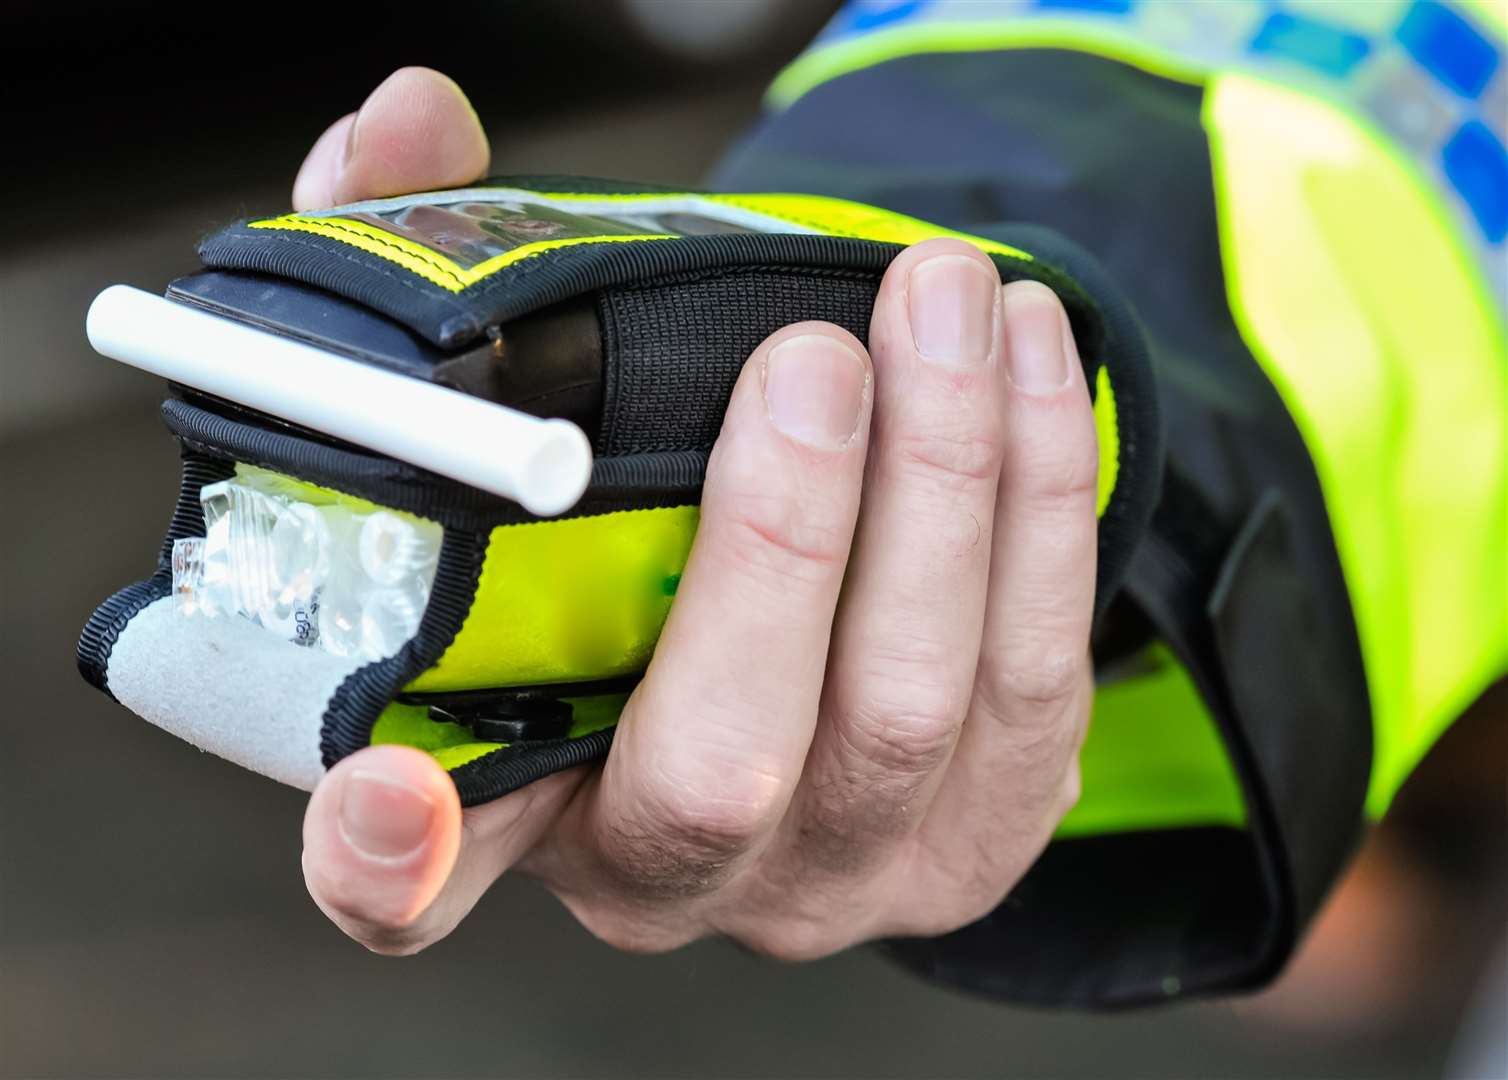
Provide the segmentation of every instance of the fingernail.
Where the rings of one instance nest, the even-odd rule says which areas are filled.
[[[356,770],[348,777],[343,786],[339,820],[342,834],[352,847],[370,858],[391,860],[413,853],[427,840],[435,812],[435,803],[424,791],[370,771]]]
[[[1029,393],[1045,395],[1066,385],[1069,373],[1066,340],[1067,331],[1059,303],[1049,287],[1035,282],[1013,282],[1003,290],[1005,337],[1008,374],[1014,384]]]
[[[963,255],[940,255],[917,264],[908,275],[909,315],[915,348],[924,359],[944,366],[966,369],[982,366],[990,355],[994,338],[994,313],[999,281],[995,272],[973,259]]]
[[[820,449],[839,449],[853,442],[859,423],[869,371],[859,356],[843,343],[821,335],[804,335],[780,341],[766,356],[763,386],[770,422],[787,437]]]

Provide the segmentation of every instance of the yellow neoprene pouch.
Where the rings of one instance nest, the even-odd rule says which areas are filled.
[[[954,231],[844,200],[783,194],[718,195],[652,190],[603,182],[507,179],[469,190],[431,193],[239,223],[207,239],[200,252],[207,269],[172,284],[168,299],[474,396],[578,423],[592,440],[596,460],[585,496],[562,516],[543,519],[500,497],[186,387],[175,387],[163,416],[184,450],[184,484],[157,572],[106,601],[85,630],[79,657],[85,676],[152,721],[248,767],[308,788],[333,762],[373,742],[400,742],[426,749],[450,769],[465,803],[485,801],[550,772],[605,755],[619,708],[650,660],[696,533],[702,474],[736,375],[755,344],[779,327],[808,318],[835,322],[864,339],[880,275],[905,244]],[[273,486],[270,514],[381,516],[423,524],[441,538],[410,633],[376,655],[330,654],[313,628],[291,643],[242,618],[187,619],[173,591],[173,547],[205,532],[205,492],[242,481]],[[1152,507],[1159,473],[1159,429],[1143,345],[1114,300],[1069,253],[1029,251],[1004,237],[962,236],[990,255],[1004,280],[1042,280],[1064,299],[1094,394],[1101,449],[1100,607],[1113,593]],[[306,623],[315,627],[320,593],[311,587]]]

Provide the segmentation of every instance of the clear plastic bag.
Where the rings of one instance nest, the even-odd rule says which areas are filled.
[[[205,486],[200,495],[207,535],[176,540],[172,552],[173,590],[178,610],[191,617],[245,617],[294,644],[370,661],[394,654],[417,631],[434,578],[443,530],[435,523],[388,511],[357,512],[333,496],[321,501],[318,493],[261,469],[238,467],[236,478]]]

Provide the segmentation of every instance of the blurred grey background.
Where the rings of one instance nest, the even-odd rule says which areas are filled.
[[[541,888],[507,878],[451,938],[415,959],[378,959],[343,938],[306,899],[298,866],[303,796],[204,755],[140,722],[83,684],[73,668],[72,642],[94,603],[149,570],[175,491],[176,451],[158,423],[159,383],[91,354],[82,335],[84,308],[100,287],[120,280],[155,289],[192,268],[197,237],[230,218],[284,209],[295,170],[312,140],[397,65],[424,63],[456,76],[490,127],[498,171],[572,172],[693,184],[757,113],[762,87],[831,12],[830,0],[407,5],[259,6],[254,10],[96,2],[9,4],[0,10],[0,52],[13,83],[5,102],[4,228],[0,236],[0,603],[7,708],[0,765],[0,1076],[1223,1076],[1402,1077],[1441,1075],[1504,922],[1504,695],[1485,701],[1441,746],[1364,853],[1292,972],[1261,997],[1116,1016],[1050,1014],[1004,1008],[929,987],[863,950],[804,967],[780,967],[714,941],[656,959],[619,955],[589,938]]]

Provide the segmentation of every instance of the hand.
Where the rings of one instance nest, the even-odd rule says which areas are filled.
[[[543,881],[596,936],[628,950],[662,950],[717,933],[779,958],[814,958],[878,936],[942,934],[990,912],[1032,863],[1079,792],[1077,759],[1093,697],[1088,645],[1095,575],[1097,449],[1088,392],[1063,310],[1049,289],[1027,282],[1001,288],[991,261],[966,242],[938,238],[907,249],[886,272],[873,313],[869,351],[839,327],[809,322],[781,329],[753,351],[736,386],[707,472],[699,533],[651,666],[628,704],[606,765],[555,775],[495,802],[462,812],[448,775],[424,752],[390,745],[366,749],[338,763],[314,792],[305,820],[304,874],[315,901],[349,935],[380,953],[413,953],[448,934],[498,876],[514,867]],[[453,82],[412,68],[398,73],[317,142],[294,190],[299,207],[469,182],[486,168],[486,138]]]

